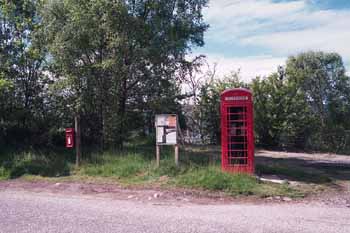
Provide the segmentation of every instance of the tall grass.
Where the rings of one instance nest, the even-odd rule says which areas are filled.
[[[91,176],[114,177],[118,177],[123,178],[132,176],[136,175],[141,172],[147,170],[150,165],[146,160],[137,154],[128,154],[120,156],[116,156],[111,154],[104,154],[98,158],[94,163],[85,163],[80,171],[80,174]]]

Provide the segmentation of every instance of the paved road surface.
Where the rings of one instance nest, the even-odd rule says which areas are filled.
[[[41,193],[13,190],[0,190],[0,232],[32,232],[37,233],[46,232],[120,232],[124,233],[147,232],[221,232],[265,232],[269,233],[300,232],[350,233],[350,208],[332,208],[324,206],[314,206],[298,204],[261,204],[257,205],[249,204],[213,205],[178,204],[158,205],[154,203],[144,203],[133,201],[124,201],[98,197],[79,195],[75,196],[49,193]]]

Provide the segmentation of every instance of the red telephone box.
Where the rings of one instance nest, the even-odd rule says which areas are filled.
[[[67,128],[66,131],[66,148],[73,148],[74,146],[74,129],[72,128]]]
[[[251,91],[241,88],[237,89],[225,90],[221,95],[221,126],[222,148],[222,170],[230,172],[245,173],[254,174],[254,142],[253,119],[253,99]]]

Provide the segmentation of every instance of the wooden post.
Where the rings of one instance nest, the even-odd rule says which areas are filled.
[[[179,166],[179,146],[177,145],[175,145],[175,162],[176,166]]]
[[[81,116],[77,115],[75,117],[75,127],[76,143],[76,166],[79,167],[81,159],[81,139],[80,122],[80,117]]]
[[[156,159],[157,167],[161,166],[160,165],[160,147],[157,143],[156,148]]]

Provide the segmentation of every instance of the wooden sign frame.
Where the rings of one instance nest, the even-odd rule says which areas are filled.
[[[155,119],[156,135],[156,153],[157,167],[161,166],[160,165],[160,153],[161,149],[160,147],[165,145],[174,146],[175,159],[175,163],[177,167],[179,164],[179,156],[178,135],[178,128],[179,130],[178,123],[178,116],[175,114],[158,114],[160,115],[156,115]]]

